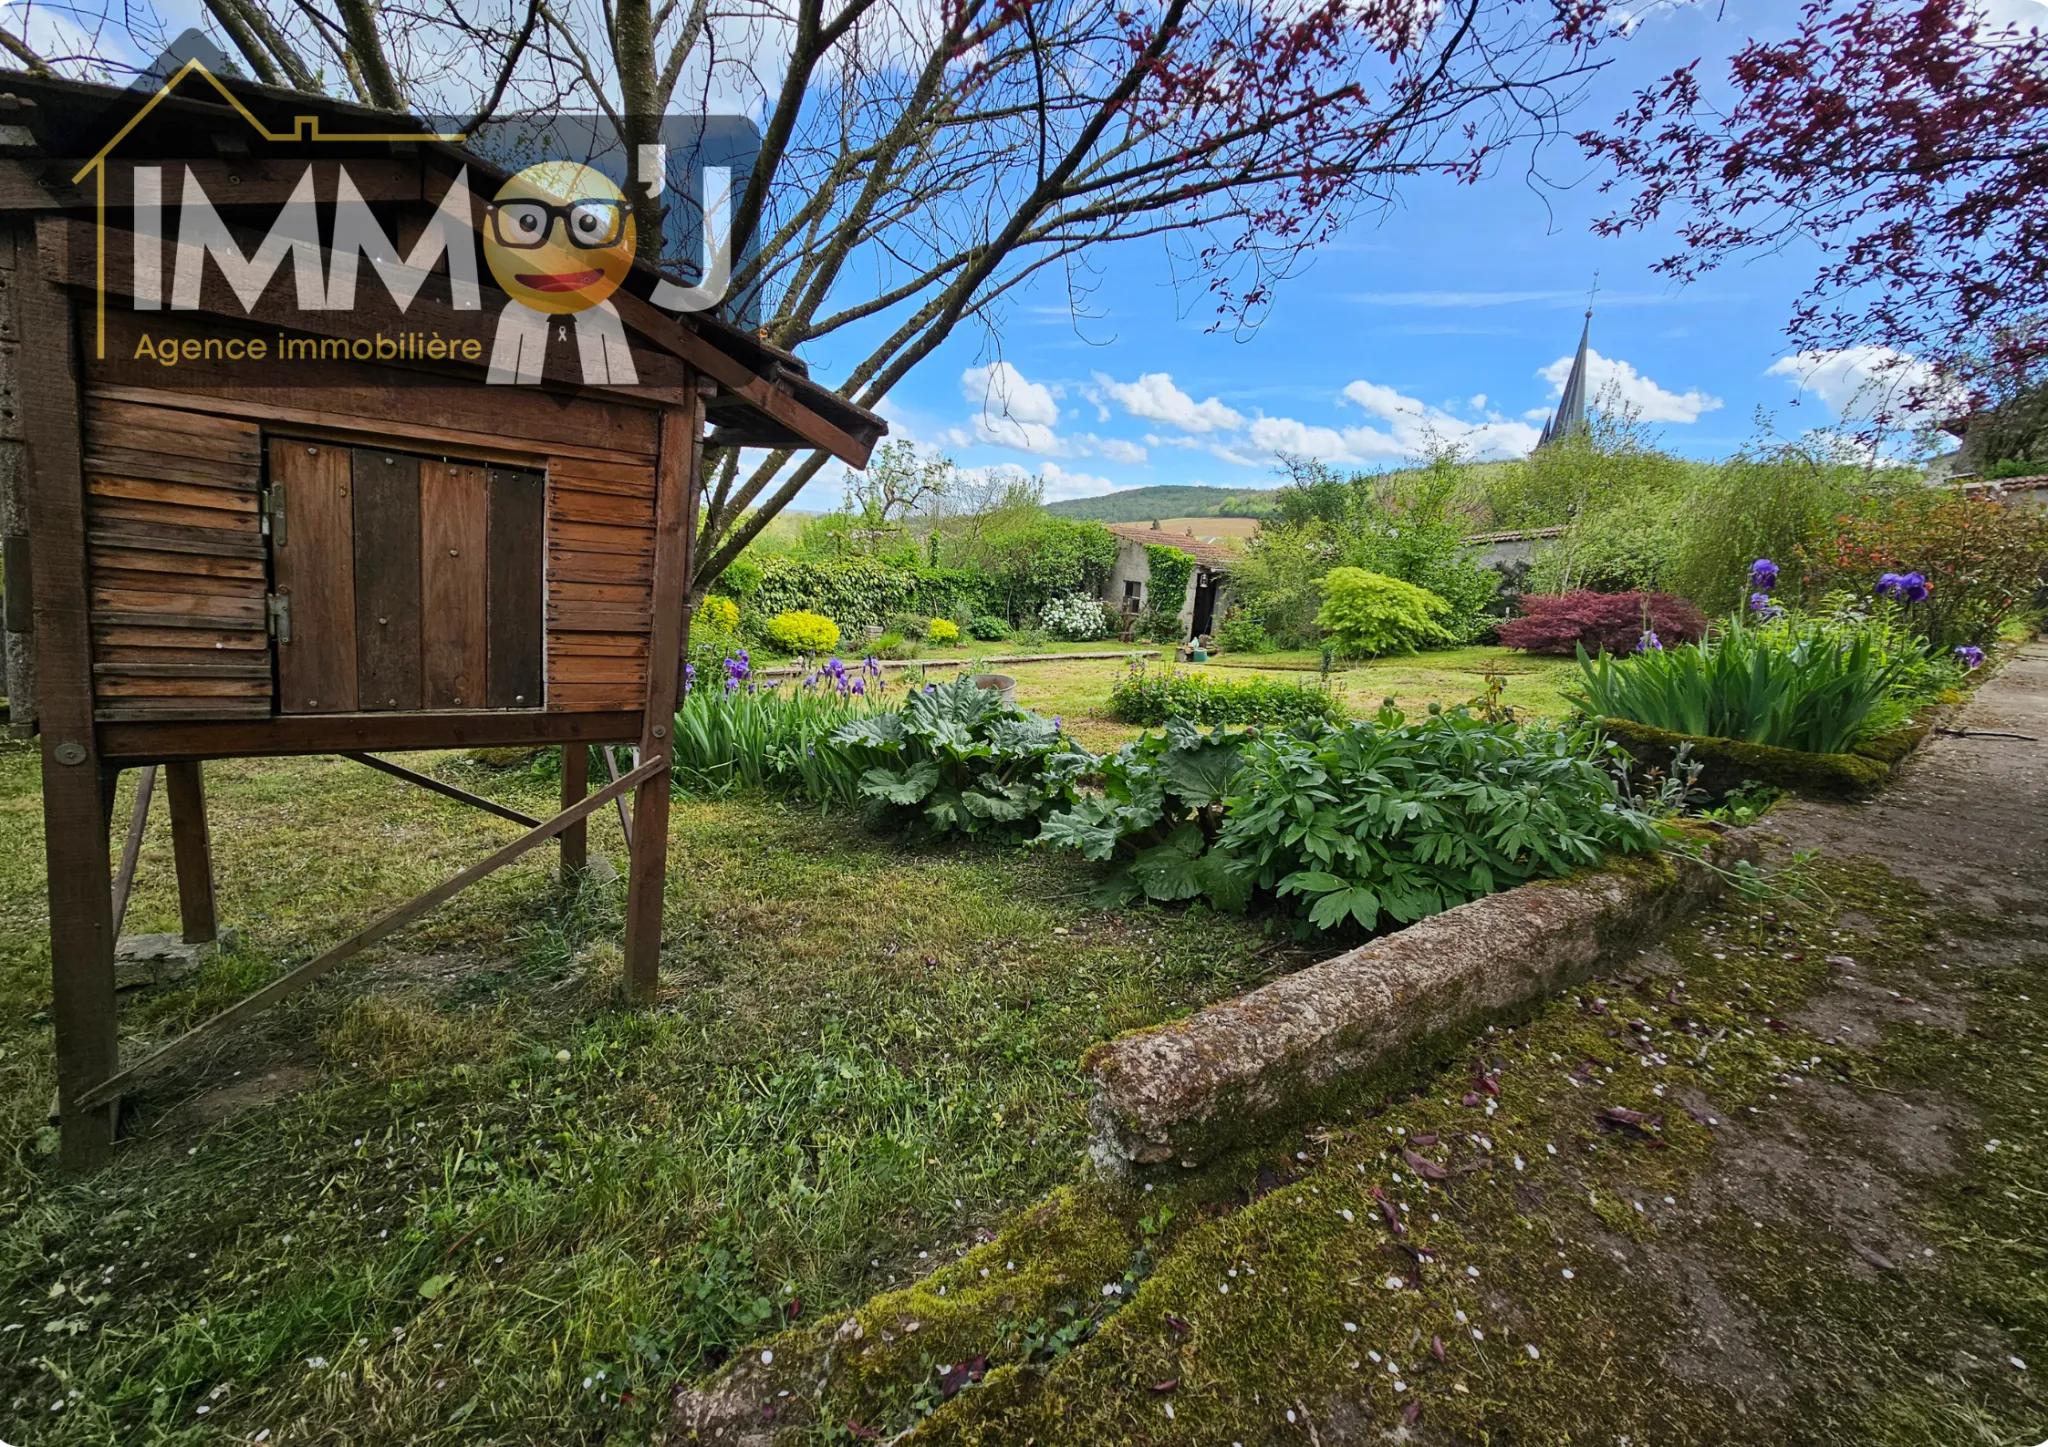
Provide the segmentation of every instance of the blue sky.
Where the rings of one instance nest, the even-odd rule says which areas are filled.
[[[1054,498],[1171,482],[1266,488],[1281,450],[1367,468],[1399,464],[1430,427],[1490,458],[1524,454],[1559,392],[1596,270],[1600,289],[1593,318],[1594,390],[1611,381],[1674,452],[1723,457],[1757,435],[1756,411],[1769,411],[1783,436],[1829,423],[1850,406],[1863,374],[1856,357],[1790,358],[1783,323],[1816,267],[1809,249],[1756,259],[1679,288],[1650,271],[1671,248],[1668,233],[1598,238],[1588,222],[1608,208],[1574,146],[1557,144],[1541,158],[1552,185],[1531,183],[1520,161],[1474,186],[1416,182],[1384,221],[1352,227],[1288,285],[1262,328],[1247,338],[1205,332],[1206,315],[1177,315],[1200,295],[1176,296],[1164,252],[1136,245],[1108,257],[1087,318],[1076,321],[1063,294],[1047,287],[1023,299],[996,337],[958,335],[901,384],[883,407],[894,431],[970,467],[1012,466],[1043,475]],[[1655,6],[1577,116],[1588,126],[1612,118],[1631,85],[1701,55],[1724,56],[1748,36],[1782,33],[1796,8],[1787,0]],[[797,506],[829,509],[841,498],[836,470],[814,482]],[[822,347],[807,353],[815,374],[828,383],[848,362]],[[1995,12],[2048,17],[2038,0],[1985,0]]]
[[[1167,253],[1151,242],[1099,254],[1083,316],[1056,284],[1022,292],[995,334],[963,328],[882,403],[894,433],[968,467],[1040,474],[1054,499],[1171,482],[1238,488],[1272,487],[1282,452],[1364,469],[1401,465],[1434,436],[1461,443],[1481,459],[1524,455],[1560,392],[1596,272],[1600,281],[1592,328],[1593,394],[1619,395],[1675,453],[1723,457],[1759,435],[1759,411],[1786,437],[1842,419],[1875,369],[1867,356],[1789,357],[1783,324],[1817,264],[1810,248],[1755,258],[1680,288],[1650,269],[1674,247],[1668,231],[1602,239],[1588,224],[1611,208],[1574,144],[1557,141],[1535,159],[1545,179],[1532,179],[1526,152],[1473,186],[1430,180],[1409,183],[1392,212],[1360,218],[1281,288],[1269,316],[1249,335],[1210,333],[1201,277],[1177,293]],[[1709,79],[1725,76],[1725,57],[1747,39],[1785,34],[1800,8],[1795,0],[1639,0],[1640,23],[1568,123],[1577,129],[1608,123],[1635,88],[1700,55]],[[805,348],[814,375],[829,385],[847,373],[873,339],[857,331]],[[32,39],[62,49],[76,43],[57,11],[0,0],[9,23],[28,22]],[[1992,20],[2048,25],[2048,0],[1977,0]],[[820,511],[840,505],[844,475],[835,464],[808,487],[795,505]],[[196,0],[160,0],[171,30],[201,18]]]

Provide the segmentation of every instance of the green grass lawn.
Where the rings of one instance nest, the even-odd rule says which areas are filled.
[[[505,1442],[643,1440],[666,1387],[775,1325],[833,1311],[911,1277],[1073,1174],[1085,1132],[1077,1057],[1097,1039],[1240,992],[1302,957],[1270,947],[1253,924],[1194,914],[1089,910],[1085,865],[1009,849],[905,852],[835,818],[757,797],[679,803],[674,819],[660,1006],[629,1012],[615,1002],[622,884],[562,891],[538,851],[133,1100],[117,1164],[85,1184],[55,1179],[47,940],[35,753],[0,751],[0,1270],[0,1439],[41,1444],[149,1441]],[[208,766],[223,918],[246,943],[190,981],[124,1000],[127,1059],[480,855],[514,828],[335,758]],[[167,827],[159,811],[143,859],[128,931],[175,928]],[[553,785],[532,771],[498,773],[447,754],[413,760],[528,810],[545,812]],[[610,813],[597,819],[592,849],[622,853]]]
[[[1557,690],[1574,674],[1573,662],[1478,646],[1371,661],[1339,668],[1333,678],[1352,714],[1369,715],[1389,696],[1410,713],[1419,713],[1433,701],[1448,706],[1469,701],[1483,691],[1487,672],[1505,675],[1503,701],[1529,716],[1558,717],[1568,710]],[[1019,703],[1043,713],[1060,716],[1075,735],[1092,748],[1107,749],[1137,736],[1139,729],[1110,720],[1103,711],[1112,682],[1125,665],[1120,661],[1079,661],[1070,663],[1019,664],[1007,668],[1018,680]],[[1197,668],[1219,679],[1314,677],[1316,654],[1304,652],[1226,656]]]

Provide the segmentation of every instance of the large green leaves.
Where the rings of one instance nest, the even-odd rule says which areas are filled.
[[[1412,723],[1390,708],[1371,721],[1251,735],[1203,734],[1182,723],[1136,742],[1101,764],[1101,791],[1048,818],[1040,840],[1116,865],[1104,889],[1111,899],[1205,900],[1218,909],[1242,910],[1262,890],[1309,932],[1404,924],[1529,878],[1558,876],[1600,860],[1608,851],[1654,848],[1659,838],[1647,819],[1623,807],[1590,735],[1545,726],[1487,723],[1459,709]]]
[[[858,720],[833,733],[829,744],[866,765],[860,776],[859,794],[886,807],[897,825],[930,834],[999,832],[1027,836],[1036,831],[1041,816],[1075,802],[1077,781],[1094,763],[1093,757],[1068,740],[1055,722],[1004,704],[995,691],[982,689],[966,677],[915,692],[899,711]]]

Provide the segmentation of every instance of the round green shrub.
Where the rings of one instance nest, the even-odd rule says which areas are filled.
[[[761,586],[764,576],[762,564],[754,559],[743,555],[731,561],[715,581],[714,586],[731,597],[743,600],[750,598]]]
[[[840,639],[840,628],[831,619],[813,612],[798,610],[778,614],[769,620],[765,632],[769,643],[783,652],[795,654],[826,653],[837,647]]]
[[[1350,657],[1374,657],[1392,653],[1410,653],[1429,645],[1447,644],[1456,640],[1445,626],[1453,613],[1450,604],[1429,590],[1385,575],[1349,566],[1332,569],[1323,579],[1323,602],[1315,623]]]
[[[968,630],[975,639],[983,641],[1001,641],[1007,639],[1011,632],[1010,626],[1006,620],[994,615],[981,615],[973,618]]]
[[[1232,607],[1214,636],[1217,646],[1225,652],[1255,654],[1271,651],[1274,646],[1273,640],[1255,615],[1242,607]]]

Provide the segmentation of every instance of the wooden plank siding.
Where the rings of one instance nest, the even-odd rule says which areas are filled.
[[[273,665],[304,664],[320,676],[293,682],[306,668],[284,667],[285,713],[505,708],[597,713],[638,711],[644,699],[652,602],[655,477],[651,415],[588,399],[529,411],[522,432],[552,435],[532,452],[512,433],[485,450],[445,422],[374,425],[363,397],[310,388],[297,396],[329,405],[322,426],[299,422],[313,410],[281,406],[283,389],[254,406],[251,399],[168,393],[158,406],[130,390],[100,386],[84,396],[98,718],[113,721],[264,718],[278,712]],[[413,548],[419,564],[417,612],[383,610],[343,553],[309,577],[288,556],[294,531],[307,552],[329,510],[337,527],[364,505],[349,469],[352,447],[402,447],[419,457],[418,538],[394,536],[375,550],[380,559]],[[509,655],[510,630],[492,633],[491,536],[491,480],[509,469],[544,472],[542,657]],[[272,562],[260,521],[265,454],[290,449],[286,483],[287,544]],[[416,626],[419,677],[396,677],[350,640]],[[300,639],[335,657],[311,659],[299,643],[272,651],[264,615],[274,569],[277,591],[290,595]],[[582,424],[609,443],[630,440],[630,450],[558,446]]]
[[[273,709],[265,617],[266,566],[258,509],[263,439],[253,422],[131,402],[89,399],[82,415],[96,720],[106,721],[269,716]]]
[[[473,464],[428,461],[420,466],[422,611],[426,624],[422,637],[423,703],[427,709],[478,708],[485,700],[487,648],[487,501],[485,469]]]
[[[410,454],[359,447],[352,452],[357,707],[362,710],[417,711],[422,705],[422,587],[420,458]]]
[[[647,688],[648,640],[652,625],[653,552],[655,532],[655,467],[627,457],[608,462],[558,456],[550,458],[547,521],[548,565],[547,646],[549,707],[567,711],[610,711],[640,708]]]

